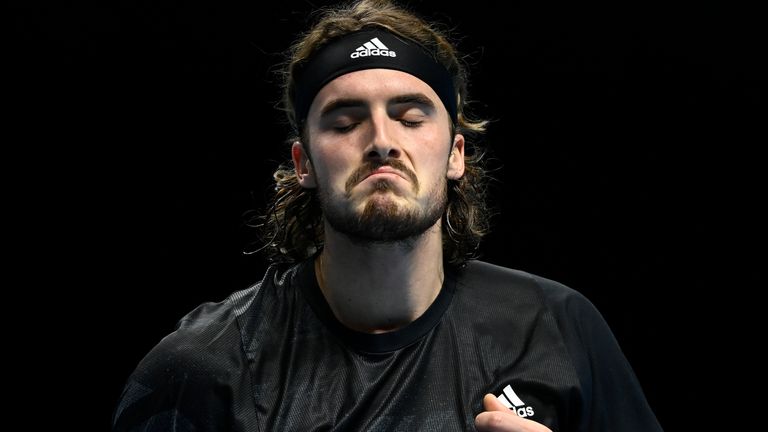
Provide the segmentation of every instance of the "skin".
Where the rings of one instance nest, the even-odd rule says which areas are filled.
[[[382,68],[353,72],[334,79],[317,94],[310,108],[307,121],[311,160],[302,143],[293,143],[292,154],[300,185],[309,188],[319,187],[349,210],[360,214],[368,203],[382,207],[395,206],[403,210],[417,210],[428,206],[436,189],[443,187],[448,178],[459,179],[464,173],[464,138],[459,133],[451,141],[449,116],[437,95],[426,83],[407,73]],[[380,333],[398,329],[417,319],[435,299],[443,284],[442,243],[439,220],[422,235],[405,243],[359,244],[325,223],[325,246],[316,263],[318,282],[329,304],[339,321],[358,331]],[[349,188],[347,182],[365,163],[398,159],[419,181],[418,191],[407,174],[389,167],[383,168]],[[430,101],[431,107],[412,102],[398,103],[397,98],[406,95],[417,95]],[[320,115],[340,100],[355,100],[355,106],[341,108]],[[378,190],[376,182],[388,182],[388,190]]]
[[[367,207],[396,212],[424,212],[434,204],[449,179],[458,179],[464,174],[464,137],[460,134],[451,137],[450,118],[443,104],[429,85],[406,72],[384,69],[372,69],[352,72],[334,79],[320,90],[313,101],[306,122],[310,143],[294,142],[291,154],[301,187],[318,188],[340,211],[362,214]],[[441,223],[439,218],[423,234],[398,242],[362,242],[334,229],[326,219],[324,249],[315,262],[318,284],[336,318],[347,327],[361,332],[382,333],[402,328],[420,317],[438,295],[444,280]],[[482,412],[477,418],[486,431],[525,430],[547,430],[543,429],[502,429],[496,419],[502,417],[513,425],[528,422],[502,406],[506,411],[492,411],[488,421]],[[372,163],[385,163],[397,159],[400,170],[389,166],[366,169]]]

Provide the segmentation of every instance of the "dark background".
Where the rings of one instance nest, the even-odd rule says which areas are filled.
[[[632,2],[578,3],[476,1],[450,6],[438,1],[411,1],[416,12],[447,24],[471,68],[471,105],[477,116],[494,119],[482,144],[489,148],[496,181],[492,183],[493,231],[482,246],[482,259],[559,280],[585,294],[601,310],[636,372],[661,423],[668,430],[699,430],[726,416],[712,397],[731,398],[734,368],[725,368],[725,358],[750,357],[735,348],[740,325],[754,326],[759,318],[746,313],[743,298],[764,276],[760,250],[757,209],[765,195],[758,182],[762,165],[754,149],[765,144],[765,26],[756,12],[721,3]],[[20,140],[43,182],[23,198],[42,209],[34,214],[43,238],[34,248],[47,251],[38,271],[53,273],[60,287],[51,300],[79,303],[57,322],[79,324],[66,345],[84,371],[88,398],[69,413],[106,429],[123,384],[140,359],[190,310],[203,301],[218,301],[260,279],[267,264],[261,256],[241,254],[255,238],[242,224],[245,211],[263,209],[275,164],[288,159],[288,129],[276,107],[279,95],[275,66],[295,36],[307,27],[310,11],[327,2],[289,1],[225,5],[221,2],[119,1],[97,4],[36,5],[10,1],[13,30],[8,50],[14,95],[10,123],[20,127]]]

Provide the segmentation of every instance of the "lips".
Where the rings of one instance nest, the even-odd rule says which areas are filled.
[[[409,180],[403,173],[391,167],[387,166],[382,166],[376,169],[375,169],[367,174],[363,179],[364,180],[374,175],[381,174],[394,174],[406,180]]]
[[[411,183],[414,191],[419,191],[419,185],[418,179],[413,171],[408,168],[404,163],[396,159],[393,159],[383,163],[376,161],[369,162],[357,169],[348,179],[345,185],[345,192],[349,195],[355,186],[369,177],[379,174],[389,174],[396,175]]]

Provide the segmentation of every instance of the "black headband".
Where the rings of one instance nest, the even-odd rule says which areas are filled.
[[[309,60],[294,69],[294,111],[299,127],[304,123],[312,101],[321,88],[334,79],[342,75],[359,70],[380,68],[399,70],[410,74],[422,80],[432,88],[441,100],[455,124],[457,120],[457,94],[450,74],[446,68],[435,60],[428,52],[417,43],[402,38],[382,28],[367,29],[345,35],[331,42],[312,55]]]

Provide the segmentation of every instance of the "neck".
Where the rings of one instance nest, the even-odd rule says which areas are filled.
[[[436,298],[443,284],[442,238],[439,220],[435,225],[420,236],[402,243],[364,244],[352,241],[344,235],[334,231],[326,223],[324,249],[315,261],[315,266],[318,283],[331,309],[339,321],[353,330],[370,333],[381,333],[396,330],[410,323],[423,314]]]

